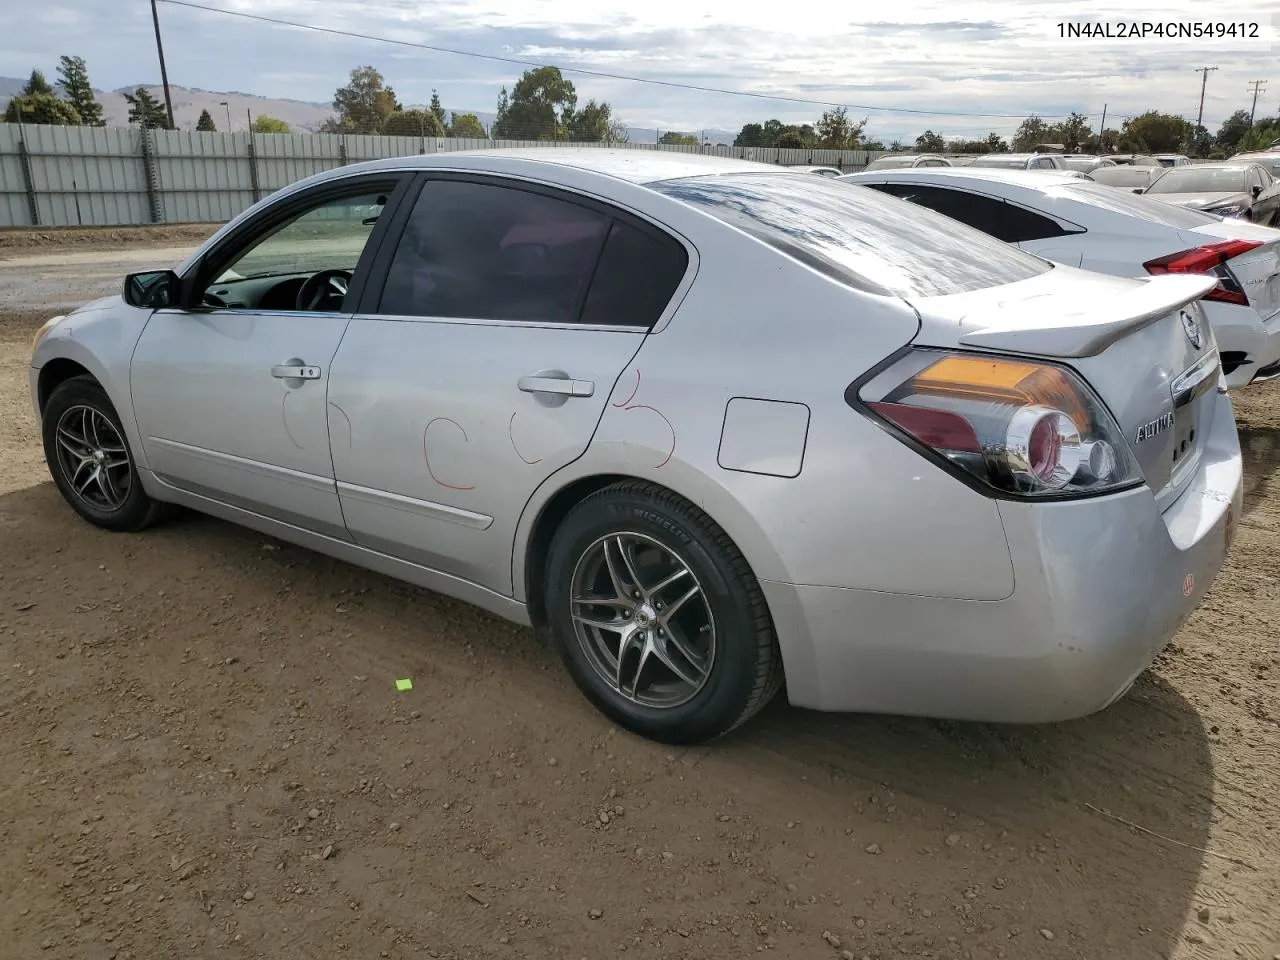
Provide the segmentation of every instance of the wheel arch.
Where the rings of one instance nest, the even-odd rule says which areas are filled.
[[[42,414],[53,391],[63,383],[76,377],[85,376],[90,377],[101,386],[101,381],[87,368],[75,360],[64,357],[57,357],[47,362],[40,368],[37,380],[37,394],[36,399],[37,411]]]

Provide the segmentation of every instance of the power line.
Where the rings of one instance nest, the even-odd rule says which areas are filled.
[[[774,95],[597,71],[578,67],[558,67],[562,72],[605,79],[652,85],[698,92],[824,107],[841,107],[861,111],[933,116],[1008,119],[1023,119],[1030,114],[1010,114],[951,112],[910,108],[900,108],[848,103],[840,103],[788,96]],[[550,65],[542,62],[463,50],[418,42],[402,40],[220,8],[188,0],[157,0],[161,3],[260,22],[349,38],[370,41],[495,62],[538,68]],[[1066,115],[1041,115],[1046,119],[1063,119]]]

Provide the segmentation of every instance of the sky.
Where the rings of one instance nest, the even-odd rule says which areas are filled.
[[[1105,105],[1109,122],[1153,108],[1195,119],[1202,85],[1198,67],[1209,66],[1204,122],[1213,131],[1233,110],[1250,107],[1252,79],[1269,81],[1258,101],[1259,116],[1280,113],[1280,0],[1174,0],[1087,5],[1059,0],[900,0],[896,2],[669,0],[193,0],[205,5],[387,38],[563,67],[583,100],[606,100],[626,126],[667,130],[736,129],[774,116],[786,123],[815,122],[826,106],[762,98],[780,97],[847,105],[853,118],[868,117],[867,137],[910,140],[927,128],[952,138],[1011,132],[1028,113],[1050,118],[1076,111],[1090,115],[1095,128]],[[434,87],[450,110],[493,110],[500,87],[510,88],[525,66],[276,26],[160,2],[170,82],[190,87],[327,103],[354,66],[374,64],[405,103],[425,103]],[[25,9],[21,25],[0,37],[0,75],[25,76],[36,65],[52,77],[59,54],[84,56],[94,86],[105,89],[160,82],[150,12],[144,0],[49,0]],[[1062,38],[1060,23],[1091,22],[1258,23],[1258,39]],[[742,96],[572,73],[568,68],[753,94]]]

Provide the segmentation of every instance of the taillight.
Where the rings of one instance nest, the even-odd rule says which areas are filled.
[[[1102,492],[1142,481],[1141,473],[1110,413],[1073,371],[1056,365],[1011,358],[915,349],[864,385],[858,395],[871,413],[940,458],[996,491],[1026,497],[1063,496]]]
[[[1248,300],[1241,286],[1226,265],[1228,261],[1262,245],[1259,241],[1231,240],[1185,250],[1149,261],[1144,264],[1145,269],[1153,275],[1173,273],[1213,275],[1218,279],[1219,285],[1206,294],[1203,299],[1248,306]]]

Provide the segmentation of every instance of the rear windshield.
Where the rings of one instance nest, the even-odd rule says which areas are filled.
[[[1112,212],[1136,217],[1170,227],[1181,229],[1191,229],[1217,222],[1221,219],[1195,210],[1156,200],[1101,184],[1078,181],[1064,186],[1071,198]]]
[[[977,167],[1017,169],[1025,169],[1027,165],[1027,158],[1018,159],[1008,158],[992,158],[982,157],[972,161],[971,165]]]
[[[910,297],[951,295],[1016,282],[1048,272],[1051,265],[959,222],[912,203],[858,185],[811,176],[765,173],[754,173],[660,181],[649,185],[655,190],[696,207],[838,281],[872,293]]]
[[[1184,166],[1170,170],[1151,186],[1148,193],[1190,193],[1243,191],[1245,187],[1245,171],[1242,167],[1220,168],[1208,168],[1192,166]]]

